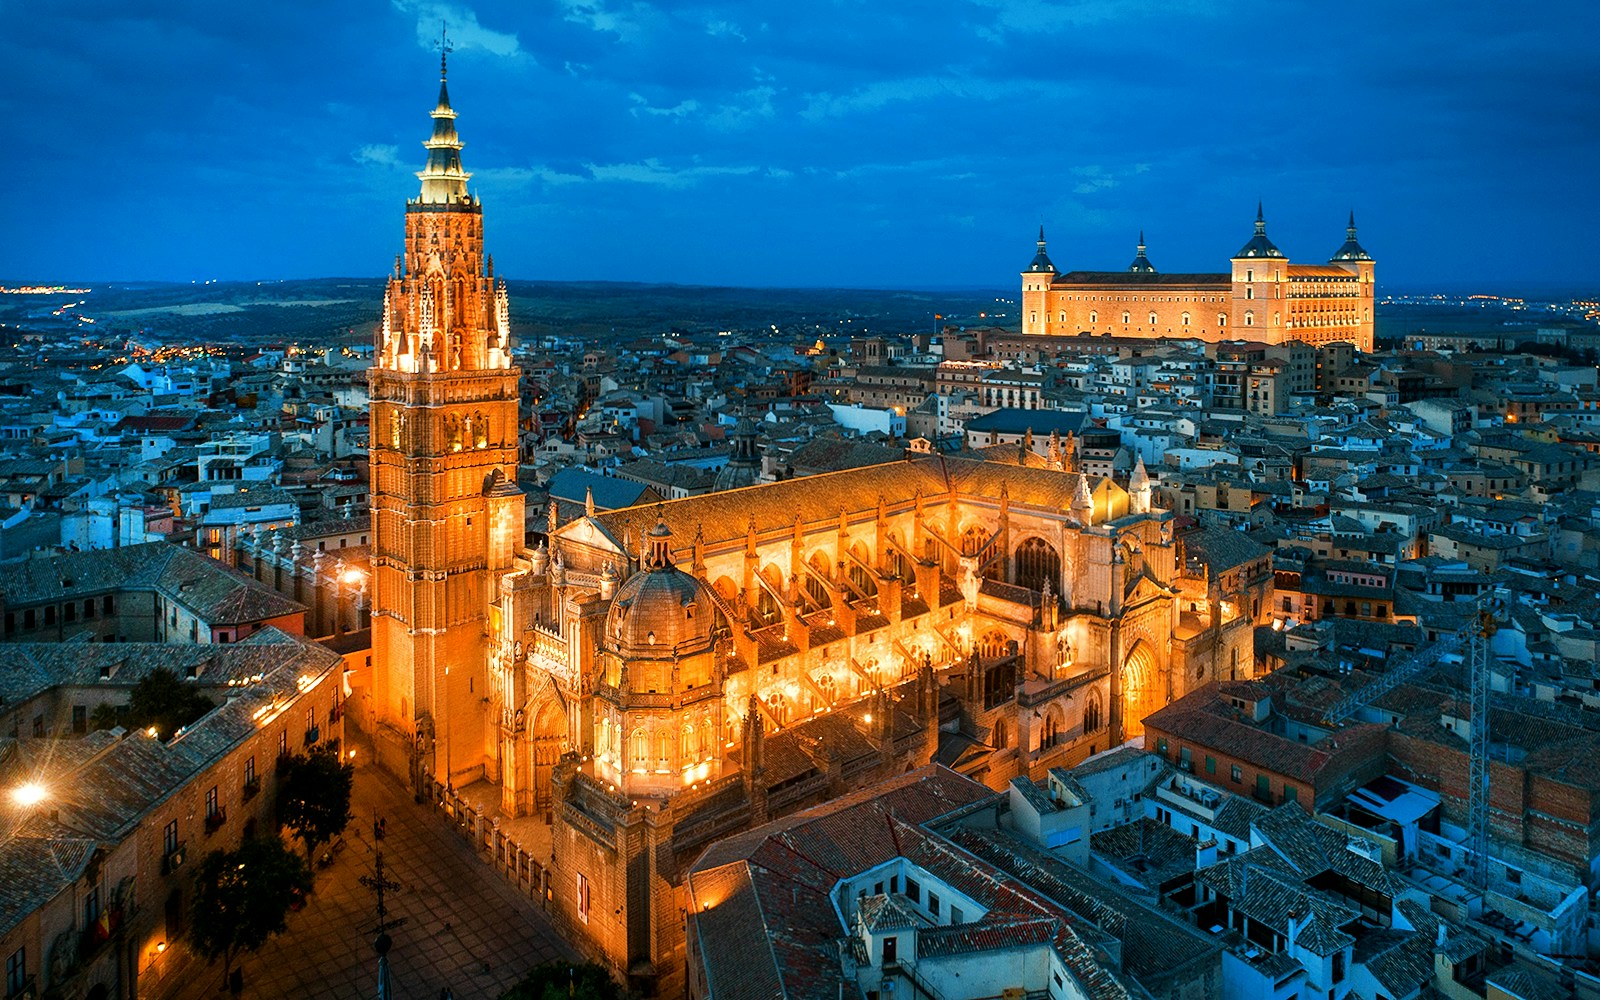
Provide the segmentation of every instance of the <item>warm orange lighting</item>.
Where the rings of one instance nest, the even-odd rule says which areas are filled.
[[[158,954],[163,953],[167,948],[167,943],[164,941],[156,943],[155,950]]]
[[[43,801],[47,793],[43,785],[36,782],[29,782],[15,788],[12,792],[13,799],[20,805],[26,807],[34,806]]]

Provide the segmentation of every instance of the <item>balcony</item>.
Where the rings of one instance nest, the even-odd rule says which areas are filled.
[[[245,782],[242,789],[242,801],[249,802],[260,792],[261,786],[261,781],[259,777],[255,777]]]
[[[220,807],[205,817],[204,824],[205,831],[208,837],[222,827],[226,821],[226,811],[225,807]]]
[[[169,851],[163,856],[161,870],[163,875],[170,874],[174,872],[184,864],[186,853],[186,843],[180,842],[176,847]]]
[[[36,1000],[38,992],[36,975],[28,975],[15,987],[6,993],[6,1000]]]
[[[320,738],[320,728],[313,726],[305,731],[304,738],[304,745],[309,747],[315,744]]]

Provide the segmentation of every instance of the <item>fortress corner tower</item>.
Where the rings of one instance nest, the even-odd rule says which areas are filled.
[[[392,768],[448,784],[498,775],[497,690],[489,675],[488,620],[497,572],[505,571],[523,540],[523,496],[516,486],[519,370],[511,363],[507,291],[483,251],[482,205],[470,194],[441,58],[441,79],[418,197],[406,203],[404,248],[387,283],[370,378],[370,450],[373,530],[373,690],[379,753]]]

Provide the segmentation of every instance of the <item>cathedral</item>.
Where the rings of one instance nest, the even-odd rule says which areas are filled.
[[[549,848],[544,907],[572,939],[647,993],[681,993],[684,973],[684,873],[715,840],[936,760],[999,789],[1017,775],[1035,778],[1141,734],[1143,717],[1236,666],[1251,624],[1184,555],[1170,512],[1156,508],[1142,462],[1123,483],[1082,473],[1072,438],[1052,438],[1047,456],[1025,447],[983,460],[914,454],[899,462],[768,484],[741,485],[754,459],[746,447],[725,491],[559,521],[553,504],[541,532],[525,531],[525,496],[516,484],[518,370],[512,363],[506,292],[483,249],[483,206],[469,194],[452,107],[442,78],[419,196],[405,204],[405,243],[385,293],[370,382],[374,673],[365,717],[381,761],[425,794],[468,786],[491,790],[499,821],[537,825]]]
[[[1293,264],[1267,235],[1264,214],[1259,206],[1252,236],[1231,259],[1228,273],[1160,273],[1152,263],[1141,231],[1134,261],[1123,271],[1057,271],[1046,251],[1045,233],[1041,225],[1035,256],[1022,273],[1022,333],[1029,336],[1073,336],[1081,333],[1139,337],[1192,337],[1210,341],[1249,340],[1274,344],[1297,340],[1316,346],[1343,341],[1366,353],[1373,348],[1374,260],[1359,244],[1353,211],[1346,230],[1346,239],[1326,264]]]

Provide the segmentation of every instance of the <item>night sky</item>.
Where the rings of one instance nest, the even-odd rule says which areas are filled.
[[[439,21],[451,25],[450,90],[498,270],[511,278],[628,280],[769,286],[1014,287],[1042,221],[1058,268],[1123,269],[1142,227],[1158,269],[1219,271],[1250,234],[1258,197],[1264,201],[1270,234],[1293,261],[1322,262],[1341,244],[1352,207],[1385,289],[1505,290],[1538,286],[1600,287],[1600,58],[1600,6],[1590,2],[1235,3],[1012,0],[671,4],[592,0],[443,4],[412,0],[122,3],[0,0],[0,100],[9,129],[9,189],[0,277],[8,280],[219,279],[384,275],[401,243],[403,200],[415,193],[437,85]]]

